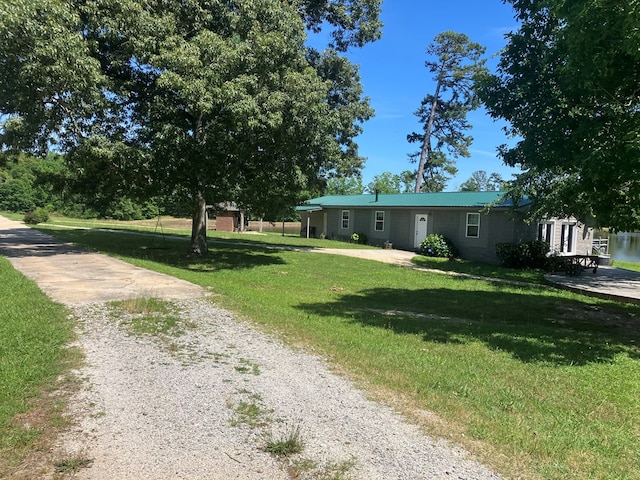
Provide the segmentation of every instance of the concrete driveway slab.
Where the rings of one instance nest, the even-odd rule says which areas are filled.
[[[43,291],[55,301],[68,305],[96,302],[102,302],[144,297],[155,297],[171,300],[203,297],[207,295],[206,289],[194,284],[166,275],[137,267],[117,259],[105,255],[89,252],[74,245],[62,242],[53,237],[0,216],[0,254],[6,256],[15,268],[37,283]]]
[[[576,291],[590,295],[618,301],[640,304],[640,273],[623,269],[605,266],[600,266],[595,274],[588,270],[579,275],[571,276],[560,274],[546,275],[545,279],[549,282],[563,288]]]
[[[416,267],[410,260],[417,255],[415,252],[387,249],[345,249],[323,248],[315,248],[307,250],[316,253],[321,253],[339,255],[378,261],[408,267]]]

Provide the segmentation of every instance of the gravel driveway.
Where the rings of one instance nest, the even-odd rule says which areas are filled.
[[[77,398],[75,407],[83,412],[81,425],[67,435],[64,444],[68,456],[94,459],[92,468],[81,470],[78,479],[289,479],[288,466],[296,467],[300,478],[331,478],[330,473],[346,472],[342,478],[374,480],[407,479],[498,479],[490,471],[471,460],[464,451],[450,444],[427,437],[389,408],[369,400],[348,381],[332,373],[322,359],[306,353],[292,350],[273,338],[257,331],[204,299],[178,301],[180,318],[191,326],[169,344],[160,337],[140,337],[126,333],[126,317],[114,316],[102,303],[74,307],[81,326],[81,342],[86,352],[88,366],[80,373],[89,379],[88,387]],[[290,461],[278,459],[264,451],[269,441],[289,439],[297,429],[304,446],[303,452]]]
[[[170,298],[180,322],[171,335],[134,335],[128,326],[133,318],[109,306],[103,294],[93,301],[73,295],[71,282],[91,270],[91,256],[0,217],[0,251],[19,269],[38,281],[41,288],[55,299],[68,304],[78,322],[78,342],[86,354],[86,364],[79,373],[85,387],[73,398],[71,412],[78,424],[60,439],[59,447],[61,457],[92,460],[89,467],[79,470],[74,479],[318,479],[345,478],[369,480],[414,479],[495,479],[499,477],[472,459],[465,451],[446,442],[429,438],[391,409],[370,400],[350,382],[332,372],[319,356],[294,350],[236,318],[198,293],[199,287],[137,271],[132,274],[116,260],[112,271],[108,265],[112,261],[100,256],[99,278],[92,274],[97,285],[121,281],[126,285],[113,294],[116,299],[135,297],[138,289]],[[302,452],[289,458],[278,458],[264,450],[270,443],[298,438],[304,446]],[[62,300],[65,289],[58,286],[66,285],[70,300]],[[91,278],[81,280],[85,293]]]

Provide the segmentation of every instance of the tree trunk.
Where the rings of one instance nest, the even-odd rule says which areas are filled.
[[[206,202],[203,195],[200,191],[196,197],[192,222],[191,249],[191,254],[202,255],[207,254],[208,250],[206,232]]]
[[[431,155],[431,140],[430,135],[425,134],[423,141],[417,174],[415,188],[414,193],[420,193],[422,185],[424,174],[425,168]]]
[[[419,161],[415,187],[415,193],[420,193],[426,165],[431,156],[431,133],[435,119],[436,109],[439,98],[439,93],[442,81],[439,79],[437,83],[436,88],[431,107],[429,119],[426,127]],[[440,73],[441,75],[444,67],[442,67]]]

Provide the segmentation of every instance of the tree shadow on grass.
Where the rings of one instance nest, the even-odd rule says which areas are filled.
[[[217,243],[211,247],[208,254],[202,255],[190,255],[189,250],[189,242],[183,237],[168,237],[160,239],[146,235],[132,235],[128,233],[99,231],[95,230],[71,230],[67,231],[51,230],[49,233],[67,242],[72,242],[88,248],[112,255],[116,255],[160,263],[169,266],[197,272],[212,272],[226,270],[247,269],[270,265],[277,265],[286,263],[278,256],[278,250],[259,249],[249,245],[238,245],[234,244],[222,245]]]
[[[251,246],[229,245],[215,248],[210,250],[208,254],[201,257],[193,257],[183,260],[182,266],[192,271],[211,272],[225,270],[247,269],[271,265],[282,265],[286,263],[283,259],[279,257],[277,251],[269,251],[257,250]]]
[[[420,335],[425,342],[462,344],[480,341],[492,349],[507,352],[519,361],[563,365],[580,365],[611,362],[617,354],[624,353],[635,359],[640,359],[639,307],[621,306],[608,303],[592,304],[558,297],[536,294],[534,289],[523,289],[516,293],[512,291],[479,291],[440,289],[410,290],[406,289],[374,288],[342,296],[333,302],[301,304],[298,308],[311,314],[330,317],[340,316],[352,323],[364,326],[390,329],[400,335]]]

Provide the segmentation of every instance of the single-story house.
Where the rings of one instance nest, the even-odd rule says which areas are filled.
[[[506,192],[441,192],[435,193],[332,195],[311,199],[296,209],[301,213],[303,235],[343,240],[349,240],[353,233],[365,234],[370,245],[392,244],[394,249],[415,250],[426,236],[432,233],[442,234],[452,241],[462,258],[487,262],[497,262],[495,244],[503,242],[519,242],[539,239],[547,241],[551,246],[551,251],[564,255],[590,255],[592,247],[592,230],[574,219],[552,219],[530,224],[525,222],[523,212],[531,202],[525,199],[515,208],[510,200],[503,198]]]

